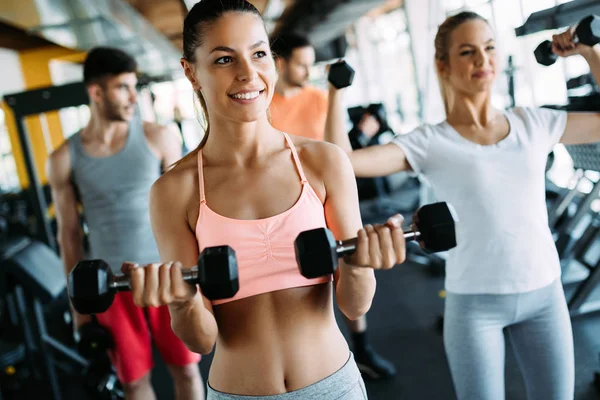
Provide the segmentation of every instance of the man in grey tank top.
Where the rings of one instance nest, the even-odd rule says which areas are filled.
[[[160,261],[149,217],[149,190],[163,170],[181,157],[181,143],[177,135],[160,125],[142,122],[134,113],[136,106],[136,64],[133,58],[120,50],[104,47],[98,47],[90,51],[84,65],[84,79],[90,99],[91,118],[87,126],[74,135],[51,154],[48,165],[48,174],[58,225],[58,237],[66,274],[84,257],[79,219],[77,194],[81,202],[89,233],[90,253],[84,258],[98,258],[107,261],[115,273],[120,271],[122,263],[126,261],[144,264]],[[204,389],[198,366],[200,355],[190,352],[171,330],[168,306],[140,309],[134,305],[130,292],[120,292],[107,312],[96,315],[97,321],[111,333],[115,344],[109,354],[128,399],[154,399],[155,395],[151,385],[150,372],[153,366],[151,340],[155,343],[174,380],[177,399],[204,399]],[[73,312],[75,329],[91,321],[91,317]]]

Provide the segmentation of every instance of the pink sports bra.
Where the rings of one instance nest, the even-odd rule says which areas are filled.
[[[238,266],[239,290],[233,298],[213,301],[212,304],[217,305],[264,293],[296,287],[308,286],[332,281],[332,275],[314,279],[307,279],[301,275],[295,258],[294,241],[300,232],[326,226],[323,205],[306,178],[294,146],[288,135],[283,133],[286,142],[291,151],[292,156],[301,180],[302,188],[301,196],[291,208],[277,215],[257,220],[244,220],[228,218],[212,211],[206,201],[204,187],[202,151],[198,152],[200,203],[199,214],[195,231],[200,253],[206,247],[228,245],[235,250]]]

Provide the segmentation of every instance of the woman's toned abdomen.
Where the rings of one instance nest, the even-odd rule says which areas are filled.
[[[219,336],[209,376],[209,384],[216,390],[232,394],[259,395],[281,394],[308,386],[334,373],[344,365],[349,356],[348,346],[337,325],[333,311],[331,283],[321,285],[284,290],[260,295],[216,306],[214,311],[219,327]]]

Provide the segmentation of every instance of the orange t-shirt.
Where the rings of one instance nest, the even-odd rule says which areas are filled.
[[[328,102],[327,94],[323,91],[317,88],[307,86],[301,90],[298,94],[290,97],[285,97],[275,92],[270,106],[271,124],[277,129],[292,135],[301,136],[317,140],[324,140],[325,123],[327,114]]]

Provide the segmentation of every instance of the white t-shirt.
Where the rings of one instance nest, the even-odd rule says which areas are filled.
[[[545,170],[547,155],[560,140],[565,130],[567,112],[548,109],[517,108],[504,112],[511,127],[508,136],[496,144],[487,146],[477,144],[464,138],[445,121],[436,125],[425,125],[408,134],[395,136],[393,142],[403,150],[413,170],[427,176],[439,201],[447,201],[453,205],[460,221],[456,226],[457,247],[449,251],[446,266],[446,291],[464,294],[506,294],[527,292],[546,286],[559,277],[561,272],[557,251],[549,228],[545,196]]]

